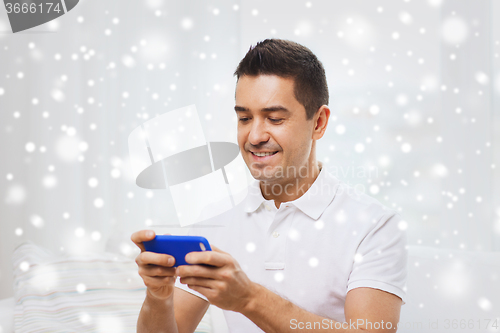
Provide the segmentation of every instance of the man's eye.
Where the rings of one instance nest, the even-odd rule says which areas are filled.
[[[278,123],[282,121],[284,119],[274,118],[269,118],[270,121],[274,123]]]
[[[248,121],[248,118],[247,118],[241,117],[243,118],[239,118],[240,123],[241,122],[245,122]]]

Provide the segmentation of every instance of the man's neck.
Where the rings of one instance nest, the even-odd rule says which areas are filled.
[[[266,200],[274,200],[277,208],[280,208],[281,203],[286,202],[293,201],[297,199],[307,192],[307,191],[312,185],[318,176],[322,166],[320,162],[313,161],[298,171],[295,178],[291,174],[282,182],[272,182],[272,183],[260,181],[260,187],[262,194]]]

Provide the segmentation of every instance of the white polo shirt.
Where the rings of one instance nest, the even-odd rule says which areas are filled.
[[[387,208],[374,198],[359,192],[337,179],[323,167],[314,183],[304,195],[293,201],[282,203],[277,210],[273,200],[266,200],[262,195],[258,181],[253,182],[246,198],[232,210],[192,228],[188,234],[205,236],[210,243],[233,256],[250,279],[308,311],[344,323],[344,305],[347,292],[357,287],[368,287],[383,290],[400,297],[405,303],[407,267],[407,257],[405,223],[396,212]],[[224,311],[230,332],[263,332],[254,323],[240,313],[229,311]],[[205,299],[202,295],[181,284],[178,278],[176,286]]]

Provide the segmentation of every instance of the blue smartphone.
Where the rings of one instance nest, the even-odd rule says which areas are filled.
[[[143,242],[146,251],[158,253],[169,254],[175,258],[175,263],[173,267],[176,267],[182,265],[190,265],[185,261],[185,257],[188,253],[196,251],[211,251],[211,247],[206,238],[199,236],[189,236],[167,235],[156,235],[154,240]]]

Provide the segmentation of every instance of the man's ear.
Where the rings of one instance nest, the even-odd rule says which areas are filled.
[[[314,122],[313,136],[312,139],[317,140],[318,140],[323,136],[325,131],[327,127],[330,114],[330,110],[328,106],[326,105],[322,105],[318,110],[313,118]]]

